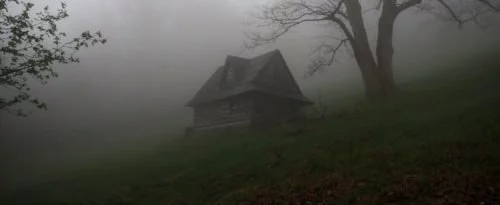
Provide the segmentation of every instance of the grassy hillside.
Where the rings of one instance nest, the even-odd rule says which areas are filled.
[[[53,181],[28,187],[6,194],[4,204],[289,204],[297,202],[302,204],[500,204],[500,98],[500,65],[499,52],[486,52],[480,55],[438,68],[439,72],[401,85],[402,92],[386,102],[372,103],[357,103],[335,111],[326,119],[319,121],[310,121],[284,126],[267,133],[235,133],[174,140],[155,151],[143,152],[124,152],[121,161],[116,161],[61,175]]]

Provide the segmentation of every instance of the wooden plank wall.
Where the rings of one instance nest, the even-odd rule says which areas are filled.
[[[300,115],[300,111],[302,107],[301,104],[294,100],[278,97],[273,96],[265,94],[255,95],[255,111],[252,121],[255,126],[267,125],[271,125],[275,123],[279,123],[298,116]]]
[[[229,125],[237,122],[241,122],[250,121],[252,116],[254,106],[254,102],[250,96],[239,96],[231,99],[215,102],[208,104],[195,107],[195,117],[194,121],[195,127],[206,127],[222,125],[227,124]]]

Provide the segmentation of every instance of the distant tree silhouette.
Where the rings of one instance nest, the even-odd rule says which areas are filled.
[[[33,9],[35,5],[29,1],[17,0],[0,0],[0,84],[3,90],[0,96],[0,111],[7,111],[22,115],[27,114],[22,110],[13,108],[14,105],[24,102],[30,102],[40,109],[47,109],[46,104],[29,94],[30,88],[27,82],[30,78],[38,80],[44,85],[48,79],[59,76],[53,69],[53,65],[57,63],[64,64],[79,62],[79,58],[74,54],[82,48],[106,43],[100,32],[92,33],[88,31],[83,32],[78,36],[72,38],[68,37],[66,33],[59,31],[57,23],[69,16],[66,9],[66,4],[62,3],[60,8],[55,12],[51,12],[48,6],[44,7],[42,11],[34,12]]]

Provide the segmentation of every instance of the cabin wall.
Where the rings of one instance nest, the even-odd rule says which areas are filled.
[[[195,128],[199,129],[208,128],[223,127],[230,126],[245,125],[249,124],[251,119],[254,107],[254,103],[251,97],[243,95],[224,100],[198,106],[194,107],[194,122]]]
[[[261,93],[263,94],[255,94],[254,98],[255,100],[255,111],[252,117],[252,125],[258,127],[262,127],[271,126],[275,124],[299,117],[301,114],[301,110],[304,106],[304,104],[297,101],[275,96]]]

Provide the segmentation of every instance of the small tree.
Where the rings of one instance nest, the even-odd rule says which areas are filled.
[[[61,3],[61,7],[55,12],[51,12],[47,5],[42,11],[34,13],[32,10],[35,5],[29,1],[17,0],[0,0],[0,84],[3,90],[2,93],[10,92],[13,95],[7,96],[3,94],[0,97],[0,111],[5,111],[14,112],[20,115],[26,115],[21,109],[12,109],[14,105],[24,102],[30,102],[42,109],[48,109],[45,104],[29,94],[30,88],[27,83],[30,78],[38,80],[43,84],[47,83],[47,80],[58,75],[53,69],[53,65],[57,63],[61,64],[78,63],[79,59],[75,54],[83,47],[93,46],[96,44],[103,44],[107,41],[103,37],[100,32],[92,33],[88,31],[83,32],[79,36],[72,38],[67,37],[67,34],[58,30],[57,23],[68,17],[65,3]]]
[[[460,29],[465,23],[472,22],[481,25],[481,16],[500,12],[500,4],[495,3],[491,0],[364,0],[279,0],[264,6],[256,17],[263,26],[269,27],[271,31],[263,33],[256,32],[247,34],[250,42],[246,44],[248,48],[253,48],[274,42],[295,27],[307,23],[322,22],[339,30],[342,35],[338,37],[331,43],[327,43],[320,46],[315,50],[317,55],[312,61],[306,74],[311,75],[324,68],[330,66],[341,49],[345,49],[354,57],[361,72],[367,100],[384,98],[394,93],[397,89],[393,74],[393,41],[394,27],[396,20],[400,14],[410,9],[433,14],[442,19],[456,21]],[[365,20],[368,14],[373,11],[380,14],[378,18],[378,30],[375,53],[371,49],[367,31],[365,25]],[[370,15],[375,16],[372,12]]]

